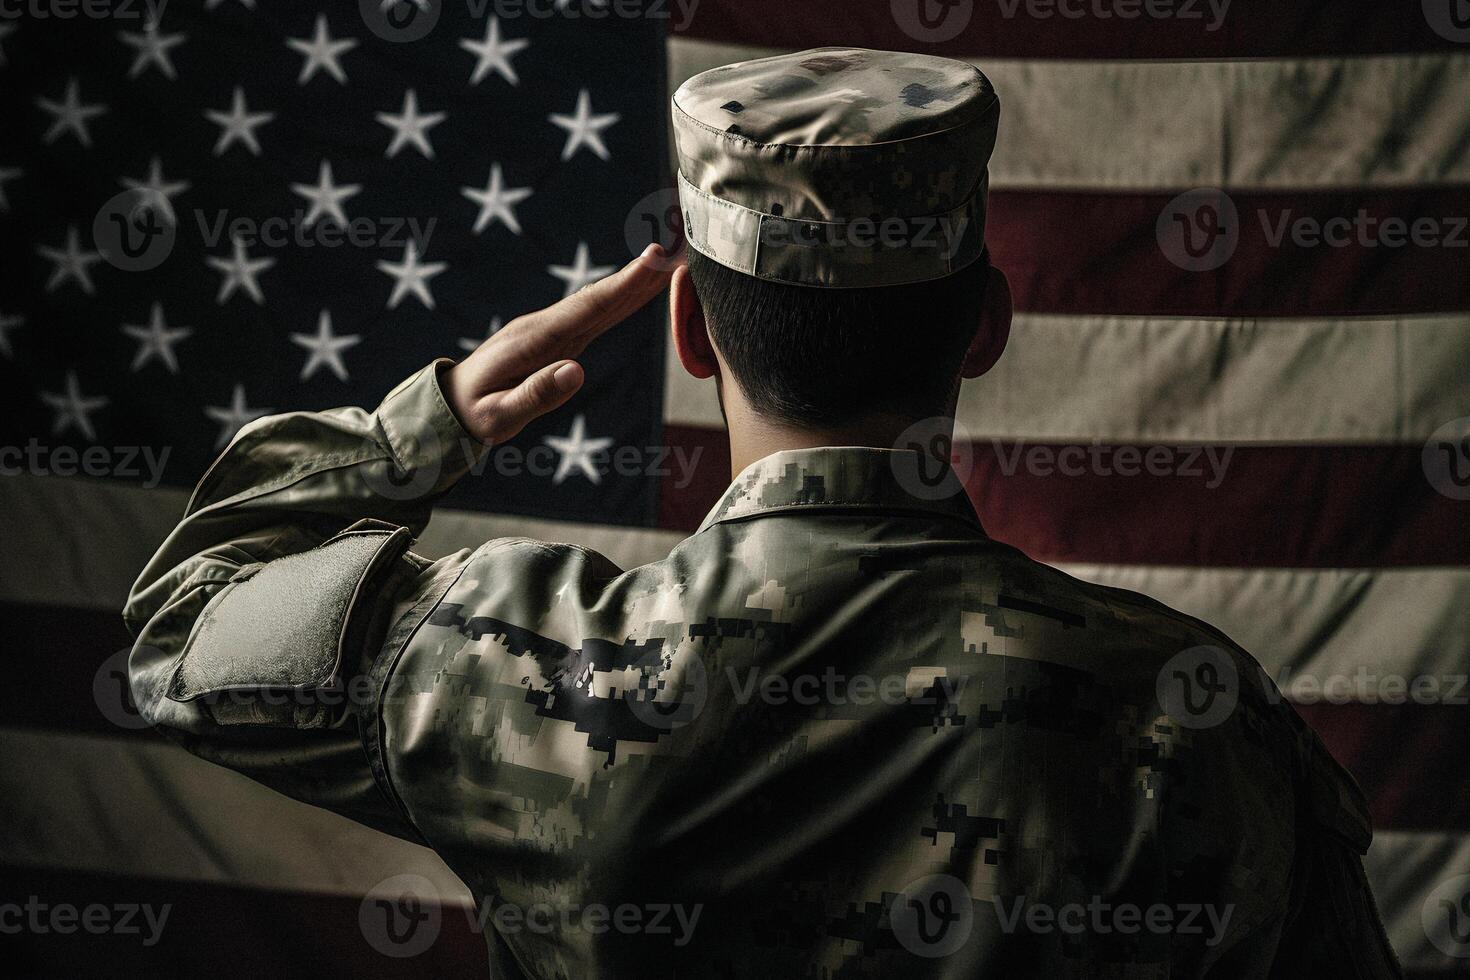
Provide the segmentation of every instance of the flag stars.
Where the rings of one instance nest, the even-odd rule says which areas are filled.
[[[243,426],[272,412],[270,408],[249,408],[243,385],[236,383],[233,389],[230,406],[204,406],[204,413],[212,420],[220,424],[221,429],[215,444],[215,450],[225,447]]]
[[[101,253],[81,249],[76,226],[68,226],[65,246],[61,248],[41,246],[36,249],[39,254],[55,264],[46,286],[47,292],[52,292],[67,281],[75,280],[86,294],[93,294],[95,290],[90,274],[90,267],[101,260]]]
[[[553,484],[561,485],[574,471],[584,474],[594,485],[601,482],[601,474],[596,465],[595,455],[611,446],[614,440],[609,437],[587,438],[585,416],[579,413],[573,421],[570,433],[565,436],[543,436],[543,442],[561,455],[552,479]]]
[[[210,257],[206,259],[207,264],[225,275],[215,301],[222,306],[239,289],[243,288],[256,304],[263,304],[264,297],[256,276],[274,266],[276,259],[269,257],[251,259],[243,242],[237,238],[232,240],[232,254],[230,258]]]
[[[221,133],[213,151],[214,156],[221,156],[234,142],[240,142],[254,155],[259,156],[261,151],[255,130],[273,119],[275,114],[271,112],[249,112],[244,93],[240,86],[236,86],[233,91],[232,105],[230,111],[210,110],[205,111],[205,116],[221,127]]]
[[[291,190],[310,201],[310,208],[304,220],[305,225],[311,225],[324,215],[344,228],[349,223],[341,203],[361,191],[360,184],[335,185],[330,163],[324,159],[320,164],[317,185],[291,184]]]
[[[385,153],[385,157],[392,158],[407,144],[411,144],[430,160],[435,156],[427,136],[428,130],[442,122],[447,117],[445,112],[420,113],[415,90],[411,88],[405,92],[402,112],[398,115],[382,112],[376,113],[376,120],[394,130],[394,135]]]
[[[328,34],[328,22],[325,14],[319,14],[315,22],[315,32],[311,39],[290,38],[285,42],[289,47],[305,56],[304,62],[298,78],[298,85],[305,85],[320,69],[325,71],[341,84],[347,84],[347,77],[339,62],[339,57],[357,46],[359,41],[349,38],[335,40]]]
[[[478,42],[471,38],[460,39],[459,47],[477,56],[477,61],[468,84],[477,85],[492,69],[513,85],[518,85],[518,77],[510,61],[511,56],[528,47],[530,42],[526,39],[501,40],[499,22],[494,16],[488,18],[487,30],[483,40]]]
[[[603,160],[610,159],[610,154],[602,139],[601,132],[619,121],[620,115],[616,113],[593,114],[588,89],[580,90],[573,115],[551,114],[548,119],[554,124],[566,130],[568,136],[560,158],[564,161],[571,159],[584,144]]]
[[[313,334],[295,333],[290,335],[291,341],[310,353],[300,375],[300,381],[308,380],[323,366],[328,367],[339,380],[345,382],[349,380],[349,375],[342,358],[342,352],[351,348],[361,342],[361,335],[334,336],[330,312],[324,308],[319,315],[317,332]]]
[[[486,340],[494,336],[502,328],[502,319],[498,316],[493,318],[483,339],[468,337],[459,338],[458,344],[461,349],[467,352],[474,352]]]
[[[72,428],[76,428],[87,440],[96,440],[96,434],[90,417],[92,413],[106,407],[110,401],[105,397],[87,397],[82,394],[76,372],[69,370],[65,376],[65,393],[40,392],[40,399],[55,412],[51,434],[59,435]]]
[[[501,167],[498,163],[492,165],[487,186],[483,191],[469,186],[461,188],[464,196],[481,205],[473,229],[474,234],[479,234],[484,228],[498,220],[504,223],[508,229],[518,235],[522,232],[513,207],[533,194],[532,189],[527,187],[509,188],[504,187]]]
[[[157,22],[148,22],[142,32],[119,31],[119,39],[137,52],[128,73],[128,78],[137,78],[153,64],[164,77],[171,81],[176,80],[176,72],[169,53],[171,49],[187,40],[185,33],[160,35]]]
[[[411,239],[406,244],[404,257],[401,263],[381,261],[376,264],[378,269],[393,276],[395,283],[387,305],[387,309],[394,309],[407,294],[411,293],[432,311],[435,304],[427,282],[445,270],[448,266],[445,262],[421,263],[415,241]]]
[[[191,336],[192,329],[185,327],[169,328],[166,323],[161,303],[153,302],[151,309],[150,320],[148,326],[124,324],[121,331],[139,342],[138,349],[130,366],[131,372],[136,372],[156,358],[174,375],[180,372],[174,349],[175,344]]]
[[[74,76],[68,80],[64,97],[60,102],[42,97],[35,100],[38,106],[55,118],[43,138],[45,143],[52,144],[63,134],[69,132],[85,147],[91,147],[92,141],[87,125],[88,120],[105,113],[108,109],[102,104],[83,104],[80,100],[78,80]]]
[[[564,296],[569,296],[585,286],[615,271],[615,266],[591,266],[588,247],[584,241],[578,243],[572,266],[548,266],[548,273],[564,281],[566,285]]]
[[[162,166],[159,157],[153,156],[150,162],[149,173],[146,179],[123,178],[119,181],[124,187],[139,192],[140,197],[139,204],[156,211],[171,223],[176,219],[171,200],[173,196],[187,191],[192,185],[187,181],[166,182],[162,174]]]

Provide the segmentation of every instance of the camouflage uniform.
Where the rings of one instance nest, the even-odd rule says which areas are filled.
[[[486,906],[677,906],[698,915],[691,936],[605,932],[563,916],[554,932],[486,930],[499,976],[1086,977],[1397,975],[1359,866],[1371,834],[1360,793],[1248,657],[1217,632],[1141,596],[1079,582],[986,537],[964,494],[913,493],[916,453],[838,447],[777,453],[743,471],[701,527],[663,561],[626,571],[584,548],[511,538],[429,562],[407,550],[434,498],[466,470],[465,438],[426,368],[377,409],[279,415],[249,425],[200,483],[183,521],[136,583],[125,617],[138,638],[129,673],[142,712],[194,751],[299,798],[434,847]],[[1174,929],[1122,932],[1113,913],[1066,932],[1088,906],[1173,909]],[[1168,690],[1178,664],[1218,692],[1200,720],[1198,691],[1171,705]],[[1047,908],[1066,922],[1036,925]]]
[[[486,936],[496,977],[1014,978],[1399,976],[1359,864],[1371,836],[1362,795],[1251,659],[1217,631],[1142,596],[1077,581],[987,537],[956,478],[911,449],[821,448],[775,453],[741,472],[699,530],[662,561],[626,571],[587,549],[510,537],[431,562],[409,552],[435,501],[476,459],[429,366],[397,388],[378,409],[280,415],[247,425],[201,482],[183,520],[136,582],[125,615],[138,640],[129,662],[134,695],[144,716],[198,753],[298,798],[435,848],[492,917]],[[892,60],[870,52],[810,52],[747,71],[778,80],[732,107],[720,70],[675,98],[691,120],[717,112],[745,117],[736,162],[723,164],[705,139],[731,139],[706,122],[679,127],[687,210],[708,215],[727,203],[770,218],[851,220],[872,193],[886,214],[921,215],[892,203],[895,187],[917,209],[979,208],[995,99],[978,71],[936,59],[912,59],[922,82],[897,74],[923,125],[852,95],[894,84]],[[938,274],[954,260],[793,247],[773,255],[762,247],[714,258],[756,262],[752,272],[818,286]],[[776,201],[781,140],[835,141],[840,153],[906,126],[914,164],[885,185],[810,151]],[[803,122],[786,131],[764,99],[786,99]],[[954,145],[968,155],[937,162],[929,151]],[[528,928],[532,909],[559,909]]]

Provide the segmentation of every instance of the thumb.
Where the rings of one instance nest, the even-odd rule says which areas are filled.
[[[495,394],[487,399],[486,412],[491,422],[490,441],[494,443],[504,442],[518,433],[531,421],[565,404],[582,387],[585,377],[582,367],[574,360],[562,360],[545,366],[532,374],[515,387]]]

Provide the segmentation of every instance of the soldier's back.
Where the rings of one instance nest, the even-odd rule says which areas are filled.
[[[406,646],[390,678],[384,712],[390,775],[411,819],[484,904],[501,968],[541,976],[1075,976],[1268,975],[1290,913],[1300,825],[1311,815],[1366,847],[1361,801],[1250,658],[1215,631],[1143,597],[1080,582],[985,537],[964,499],[919,503],[891,483],[875,450],[823,450],[773,456],[665,561],[624,572],[588,551],[516,539],[492,542],[472,555]]]

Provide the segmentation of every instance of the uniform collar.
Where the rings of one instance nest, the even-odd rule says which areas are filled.
[[[801,510],[866,511],[927,515],[960,521],[983,533],[983,528],[958,476],[947,466],[943,467],[914,450],[892,450],[862,447],[825,447],[780,451],[750,464],[738,475],[702,523],[700,532],[717,523]]]

